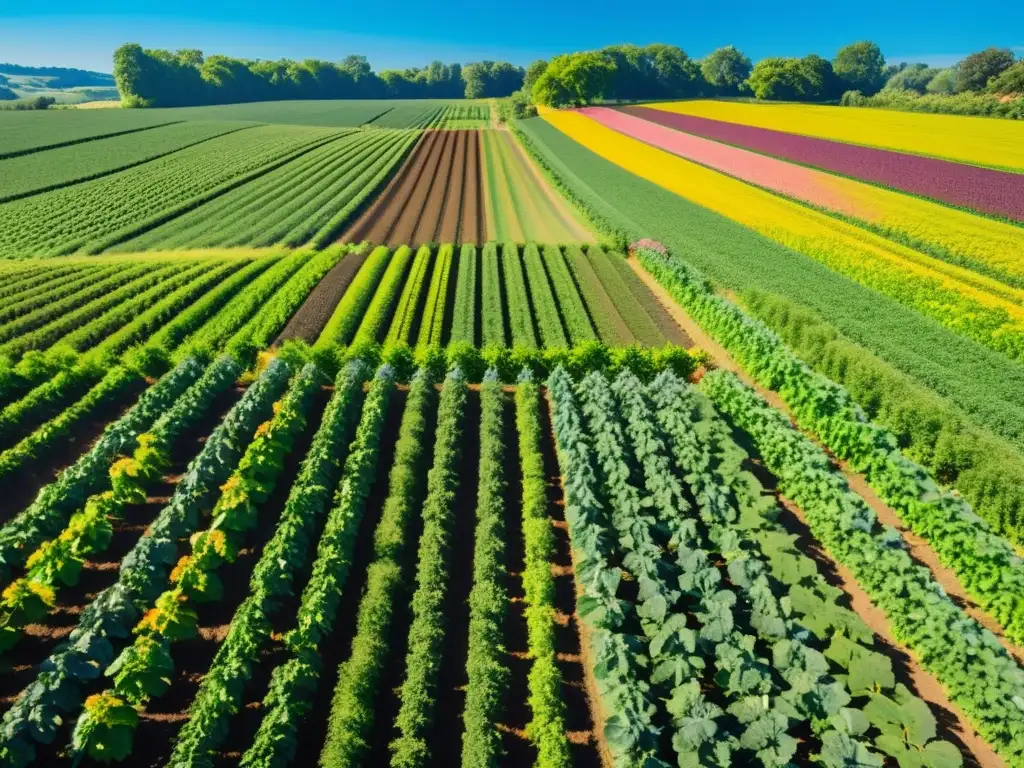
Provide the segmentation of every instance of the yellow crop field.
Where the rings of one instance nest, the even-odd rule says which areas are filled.
[[[797,104],[760,104],[714,101],[686,101],[644,105],[665,111],[763,128],[910,153],[926,155],[973,164],[1024,170],[1024,125],[1017,121],[978,117],[902,112],[878,109],[837,107]]]
[[[948,327],[1018,359],[1024,359],[1024,293],[986,277],[943,262],[848,224],[620,134],[578,113],[558,112],[543,116],[551,124],[593,152],[643,178],[759,232],[810,257],[929,316]]]

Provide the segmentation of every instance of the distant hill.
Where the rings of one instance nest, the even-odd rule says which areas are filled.
[[[32,67],[0,62],[0,74],[7,76],[14,76],[37,79],[45,83],[47,87],[56,89],[80,87],[115,87],[115,82],[112,74],[98,72],[74,68],[52,67]]]

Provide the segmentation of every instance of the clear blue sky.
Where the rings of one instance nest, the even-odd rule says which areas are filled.
[[[363,0],[340,2],[301,0],[207,2],[190,0],[143,4],[135,0],[101,0],[85,3],[61,0],[9,4],[0,13],[0,60],[27,65],[73,66],[110,72],[112,50],[128,40],[153,48],[197,47],[206,52],[253,58],[318,58],[336,60],[350,53],[365,53],[375,69],[423,65],[433,59],[465,62],[488,58],[526,64],[537,58],[619,42],[677,44],[697,59],[720,45],[735,44],[755,60],[771,55],[794,56],[814,52],[830,58],[840,46],[862,38],[876,41],[891,61],[912,60],[944,65],[989,45],[1014,48],[1024,56],[1024,3],[1020,0],[987,0],[981,3],[947,0],[863,0],[846,4],[819,0],[791,0],[783,4],[753,0],[722,2],[588,0],[579,3],[554,0],[486,0],[474,2],[435,2],[420,0]]]

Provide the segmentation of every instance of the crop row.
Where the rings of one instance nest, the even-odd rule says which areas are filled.
[[[118,246],[114,250],[123,251],[191,247],[265,246],[279,243],[291,246],[298,246],[313,241],[326,245],[351,212],[371,194],[387,172],[403,158],[416,135],[402,132],[365,132],[350,135],[318,147],[294,160],[187,213]]]
[[[743,294],[751,289],[780,297],[788,312],[812,313],[850,342],[857,344],[962,410],[966,419],[1011,439],[1024,435],[1024,412],[1018,395],[1024,380],[1020,367],[1007,357],[935,323],[931,319],[733,221],[643,179],[586,149],[545,121],[534,119],[514,123],[546,171],[607,235],[625,245],[643,238],[656,238],[686,264],[701,271],[718,289]],[[988,372],[982,387],[975,372],[981,370]]]
[[[941,490],[925,470],[900,454],[895,436],[869,421],[843,389],[799,363],[776,335],[740,312],[735,306],[709,292],[703,282],[677,260],[652,248],[639,248],[639,257],[656,278],[725,346],[757,381],[780,393],[801,425],[813,431],[831,451],[865,474],[870,484],[914,532],[922,536],[938,553],[942,563],[954,571],[967,591],[1003,626],[1012,640],[1019,643],[1024,636],[1024,586],[1021,562],[1012,549],[959,498]],[[1003,527],[995,529],[1015,541],[1019,538],[1019,521],[1002,518],[991,520]]]
[[[263,126],[214,139],[162,159],[104,178],[5,204],[0,212],[0,255],[16,257],[66,254],[81,249],[98,252],[160,223],[254,176],[268,172],[275,166],[321,143],[332,140],[339,134],[330,130],[281,126]]]
[[[810,727],[824,765],[882,765],[876,750],[904,759],[917,750],[959,765],[959,753],[949,744],[934,740],[936,721],[909,692],[896,684],[888,660],[870,649],[871,633],[851,614],[838,624],[848,636],[832,638],[821,624],[826,610],[804,611],[808,599],[799,602],[779,556],[765,557],[757,536],[746,532],[729,485],[750,490],[749,479],[715,475],[716,450],[734,454],[724,430],[715,435],[717,445],[702,445],[709,432],[694,432],[684,384],[664,375],[646,389],[626,373],[611,385],[595,375],[575,389],[563,373],[551,378],[559,456],[566,476],[567,514],[574,545],[577,579],[585,591],[578,607],[588,626],[595,676],[606,719],[603,733],[619,765],[658,759],[664,748],[658,711],[667,706],[672,748],[682,763],[739,760],[753,751],[763,766],[787,764],[799,745],[789,731],[802,721]],[[918,721],[910,736],[891,737],[893,711],[896,722],[912,716]],[[679,481],[685,477],[701,517],[684,514],[691,507]],[[715,696],[707,699],[701,680],[714,680]],[[620,572],[625,570],[637,588],[623,590]],[[805,559],[798,582],[817,570]],[[835,677],[833,664],[859,676]],[[656,411],[652,402],[667,390]]]
[[[867,225],[889,238],[1018,287],[1024,287],[1024,271],[1011,255],[1024,249],[1024,233],[1012,225],[855,180],[834,175],[686,133],[618,111],[604,108],[583,110],[588,116],[613,129],[667,151],[752,184]],[[657,116],[661,122],[672,117],[667,113],[651,110],[643,114]]]
[[[830,115],[831,130],[820,135],[801,135],[808,124],[806,115],[791,114],[782,130],[718,119],[714,116],[689,115],[641,107],[628,110],[645,119],[706,138],[928,198],[1010,219],[1024,220],[1020,174],[967,165],[964,160],[990,165],[1004,165],[1008,160],[1007,149],[1014,144],[1014,139],[985,140],[982,135],[993,128],[983,120],[969,120],[958,125],[969,130],[969,134],[961,134],[958,141],[951,140],[951,122],[936,132],[908,126],[859,126],[849,121],[848,109],[840,116]],[[896,115],[905,119],[909,114],[872,110],[875,121]],[[930,144],[929,158],[912,152],[923,142]],[[974,144],[970,159],[955,155],[969,144]],[[868,134],[871,142],[882,149],[863,145]],[[841,138],[832,132],[837,129],[845,134]]]
[[[290,368],[280,360],[272,363],[215,429],[178,484],[171,499],[125,557],[116,583],[99,594],[82,614],[66,645],[60,646],[44,664],[38,676],[3,717],[4,757],[10,765],[28,765],[35,756],[35,744],[50,744],[64,719],[78,715],[87,686],[113,659],[121,639],[126,637],[139,614],[137,606],[147,606],[165,587],[173,562],[176,542],[192,533],[199,523],[200,513],[227,479],[262,419],[271,411],[271,403],[287,384]],[[124,717],[120,708],[102,698],[90,700],[90,707],[111,704],[100,709],[117,718]]]
[[[846,565],[888,618],[897,639],[907,645],[948,691],[951,700],[965,713],[977,730],[1010,765],[1024,762],[1024,737],[1018,727],[1024,690],[1024,674],[991,633],[966,616],[940,588],[926,569],[915,564],[905,550],[895,545],[893,533],[883,528],[863,501],[851,492],[841,476],[833,471],[824,452],[791,426],[787,419],[731,375],[715,371],[702,379],[702,387],[718,408],[751,436],[767,467],[780,479],[780,490],[800,505],[807,517],[812,533],[842,565]]]

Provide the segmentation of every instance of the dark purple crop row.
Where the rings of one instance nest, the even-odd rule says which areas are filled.
[[[1018,221],[1024,221],[1024,174],[1005,172],[903,153],[854,145],[828,140],[640,107],[622,107],[623,111],[670,128],[870,182],[962,207]]]

